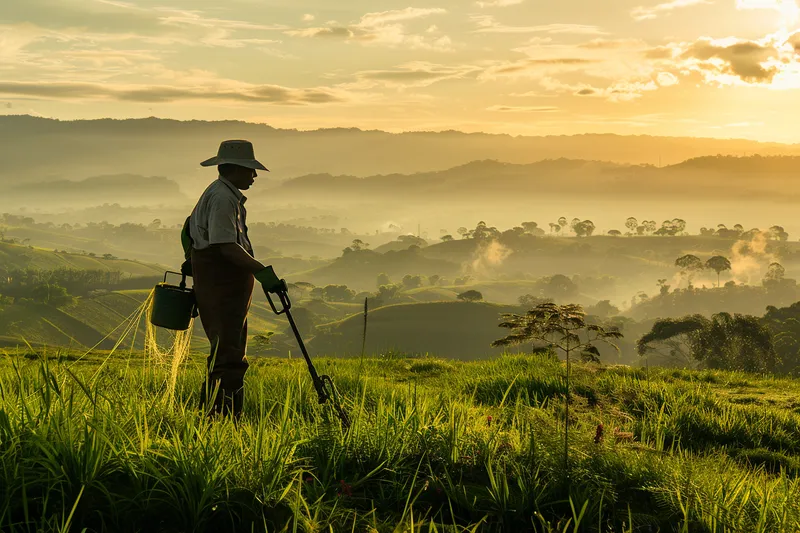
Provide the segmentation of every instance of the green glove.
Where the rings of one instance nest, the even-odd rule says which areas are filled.
[[[272,266],[267,266],[267,267],[255,274],[255,278],[261,283],[264,290],[266,292],[276,293],[287,290],[286,282],[278,278],[274,271]]]

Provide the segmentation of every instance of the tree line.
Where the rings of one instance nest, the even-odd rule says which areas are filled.
[[[32,268],[20,269],[0,270],[0,297],[4,303],[13,304],[30,302],[46,304],[57,307],[71,304],[76,296],[87,296],[98,290],[116,290],[142,288],[150,288],[160,279],[155,277],[124,277],[119,271],[95,270],[81,270],[62,267],[52,270],[44,270]]]

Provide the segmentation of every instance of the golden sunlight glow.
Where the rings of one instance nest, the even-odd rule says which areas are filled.
[[[756,134],[762,140],[800,140],[800,107],[795,105],[800,87],[800,0],[632,0],[625,8],[589,0],[562,0],[556,4],[533,0],[427,0],[422,8],[404,0],[387,0],[378,7],[366,0],[347,0],[333,9],[324,0],[308,0],[298,7],[250,9],[245,1],[211,6],[211,0],[33,0],[0,2],[0,114],[25,114],[65,119],[147,117],[186,119],[264,121],[276,126],[303,129],[346,127],[392,131],[460,129],[465,131],[536,135],[600,132],[627,134],[722,136],[743,133],[719,128],[720,124],[764,124]],[[749,105],[729,110],[722,104],[743,96]]]

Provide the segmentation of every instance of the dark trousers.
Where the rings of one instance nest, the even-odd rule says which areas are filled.
[[[212,246],[203,250],[193,250],[191,257],[195,295],[202,324],[211,346],[208,358],[208,375],[201,394],[201,404],[206,407],[207,399],[216,392],[215,400],[211,408],[211,413],[232,413],[238,416],[241,412],[244,390],[244,377],[249,365],[246,357],[247,335],[247,315],[251,304],[255,278],[251,273],[234,265],[222,256],[217,247]]]

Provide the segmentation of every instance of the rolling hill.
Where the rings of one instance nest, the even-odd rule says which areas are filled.
[[[562,196],[578,190],[584,195],[619,197],[686,197],[686,192],[691,189],[692,199],[718,199],[769,198],[783,201],[796,200],[800,195],[796,177],[800,171],[800,157],[749,157],[717,156],[691,159],[672,166],[632,165],[589,160],[561,159],[548,159],[526,164],[517,164],[492,160],[473,161],[447,170],[422,172],[411,174],[380,174],[363,177],[348,175],[317,174],[299,177],[283,182],[277,188],[255,193],[269,196],[278,201],[299,197],[311,197],[346,202],[362,201],[366,198],[411,202],[447,198],[449,202],[470,199],[502,201],[530,195]]]
[[[150,290],[133,290],[129,291],[117,291],[92,297],[78,298],[75,303],[58,309],[44,304],[28,304],[0,306],[0,346],[22,346],[26,344],[87,349],[96,346],[100,349],[111,349],[124,332],[126,321],[138,310],[149,294]],[[256,294],[248,321],[248,331],[250,338],[271,331],[279,332],[289,327],[285,318],[274,315],[263,295]],[[122,348],[143,349],[145,334],[145,318],[140,319],[136,328],[123,338]],[[194,351],[206,351],[208,346],[199,318],[195,323],[192,346]],[[159,330],[159,342],[168,343],[170,336],[165,330]],[[342,316],[350,311],[333,311],[332,316]],[[252,352],[259,351],[254,344]]]
[[[562,158],[609,161],[626,164],[655,164],[661,159],[668,165],[695,157],[713,154],[759,153],[763,155],[800,154],[800,146],[732,139],[599,135],[552,136],[538,137],[462,133],[457,131],[392,133],[341,128],[306,131],[276,129],[267,125],[230,121],[213,122],[164,120],[155,118],[122,120],[113,119],[65,121],[18,115],[0,117],[0,138],[4,139],[4,163],[0,173],[0,185],[23,173],[46,179],[81,179],[89,176],[119,173],[119,168],[134,174],[149,175],[155,170],[190,186],[207,171],[198,169],[198,163],[214,154],[220,141],[229,138],[246,138],[254,142],[257,155],[270,167],[272,180],[323,172],[364,176],[382,173],[410,173],[451,168],[478,159],[495,159],[512,163],[525,164],[549,158]],[[95,150],[100,143],[104,150]]]
[[[503,336],[503,331],[497,325],[501,313],[520,312],[520,308],[486,303],[446,302],[389,305],[370,311],[369,315],[366,351],[369,355],[391,351],[412,354],[428,354],[438,357],[469,360],[499,354],[504,350],[490,347],[491,342]],[[343,320],[317,327],[317,334],[308,345],[312,352],[334,355],[357,355],[361,353],[363,325],[363,314],[358,314]]]
[[[181,205],[189,203],[190,199],[181,192],[178,184],[164,177],[146,176],[130,174],[118,174],[105,176],[96,176],[77,181],[63,180],[42,182],[33,180],[2,187],[2,198],[0,206],[5,209],[20,205],[35,206],[40,209],[54,209],[68,207],[74,210],[105,204],[117,204],[123,206],[154,205],[176,204]]]
[[[163,275],[165,268],[161,266],[141,262],[122,259],[107,259],[80,254],[56,252],[41,248],[9,243],[0,243],[0,270],[6,270],[32,268],[46,270],[52,270],[58,268],[68,268],[80,270],[97,270],[118,271],[125,275],[132,276],[158,276]]]

